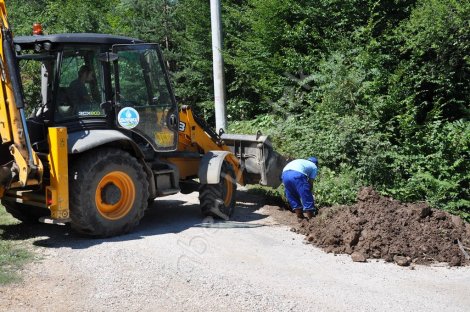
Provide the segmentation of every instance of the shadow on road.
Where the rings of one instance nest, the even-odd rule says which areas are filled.
[[[233,216],[230,221],[218,220],[202,217],[197,199],[194,194],[188,195],[179,194],[155,200],[148,209],[144,217],[132,233],[115,237],[102,239],[81,236],[73,231],[69,225],[50,225],[39,223],[33,224],[17,223],[19,224],[0,225],[0,239],[9,240],[21,240],[34,239],[33,245],[51,248],[67,247],[74,249],[83,249],[106,242],[115,242],[142,239],[143,237],[173,233],[178,233],[193,227],[234,228],[248,228],[264,226],[255,222],[268,217],[256,211],[264,205],[263,198],[258,195],[250,194],[245,191],[238,191],[237,196],[238,202]]]

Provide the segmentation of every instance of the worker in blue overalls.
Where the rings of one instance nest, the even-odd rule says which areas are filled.
[[[291,208],[296,214],[299,219],[303,219],[304,217],[303,211],[308,219],[313,218],[317,212],[315,208],[314,198],[312,192],[313,180],[316,178],[318,169],[318,161],[316,157],[311,157],[307,160],[303,159],[297,159],[288,163],[283,170],[282,176],[282,180],[285,187],[285,193]]]

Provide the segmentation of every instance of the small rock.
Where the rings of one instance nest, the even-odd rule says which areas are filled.
[[[444,212],[440,211],[439,213],[438,211],[435,215],[435,218],[438,220],[445,220],[446,218],[446,214]]]
[[[409,266],[411,262],[411,258],[409,257],[407,257],[395,255],[393,258],[394,261],[397,265],[402,266]]]
[[[351,253],[351,259],[355,262],[366,262],[367,260],[366,256],[361,252],[356,252],[358,251]]]
[[[430,207],[422,207],[420,211],[420,218],[426,218],[426,217],[431,215],[432,213],[432,211]]]
[[[381,252],[378,250],[377,250],[373,252],[372,257],[375,258],[380,258],[381,256]]]
[[[451,266],[460,266],[461,264],[461,258],[457,256],[453,256],[449,264]]]
[[[308,242],[312,242],[314,240],[314,236],[313,235],[309,235],[307,238]]]
[[[451,218],[453,224],[458,228],[462,228],[464,225],[464,224],[461,218],[458,216],[453,215]]]

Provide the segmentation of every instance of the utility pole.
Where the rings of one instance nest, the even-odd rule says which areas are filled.
[[[216,123],[216,131],[219,132],[221,128],[225,132],[227,122],[226,118],[225,95],[225,89],[224,68],[222,52],[222,34],[221,11],[220,0],[210,0],[211,16],[212,45],[213,55],[213,66],[214,88],[215,115]]]

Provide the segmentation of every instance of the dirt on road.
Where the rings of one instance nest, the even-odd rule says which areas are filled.
[[[377,259],[383,259],[388,262],[394,262],[403,266],[407,266],[413,263],[424,264],[447,263],[451,266],[458,266],[470,263],[468,256],[470,243],[470,224],[466,223],[460,218],[443,211],[432,209],[425,203],[402,203],[387,197],[381,196],[371,188],[364,188],[359,191],[357,198],[357,204],[350,206],[339,206],[322,209],[319,215],[314,219],[309,221],[305,220],[299,223],[293,223],[294,214],[276,214],[279,221],[293,226],[292,230],[306,236],[307,241],[329,253],[350,254],[354,261],[363,262],[370,258]]]

